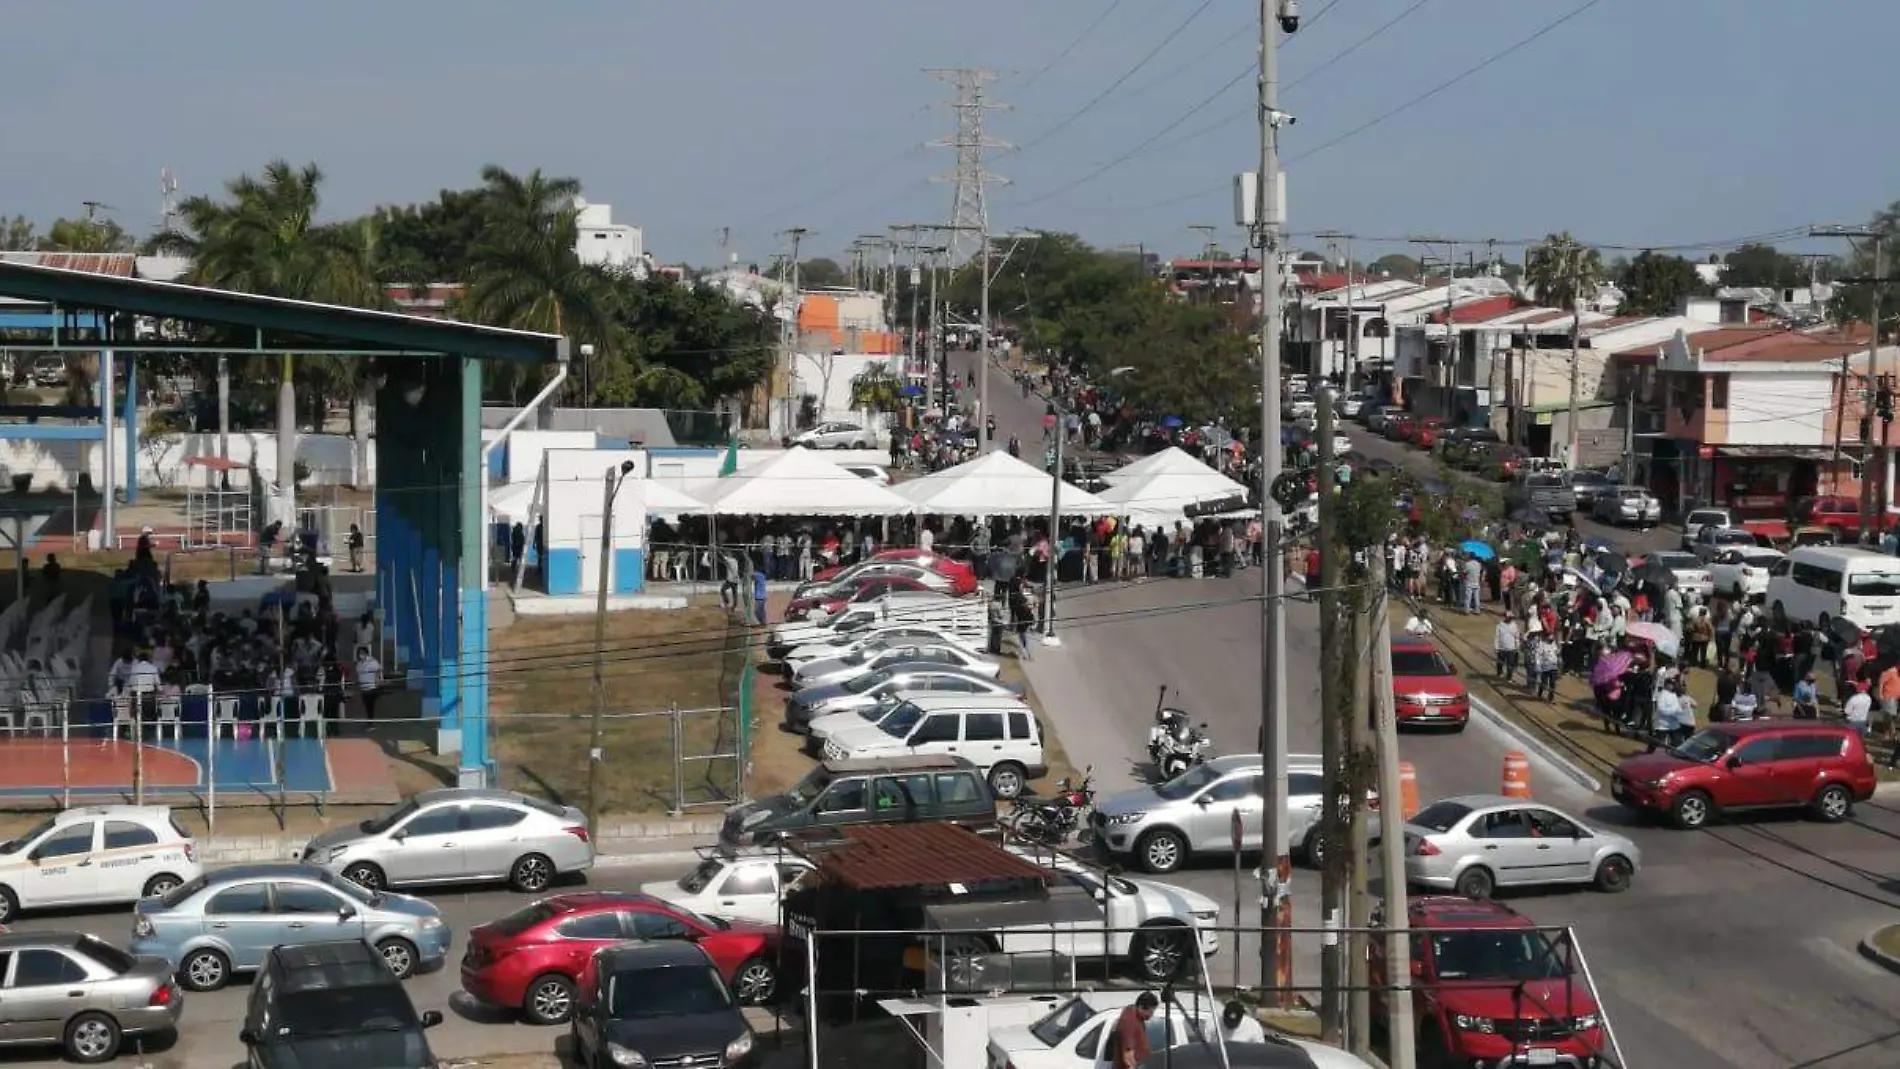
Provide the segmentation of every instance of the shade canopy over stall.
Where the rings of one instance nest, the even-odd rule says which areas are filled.
[[[689,484],[687,493],[703,502],[704,510],[720,516],[890,516],[914,512],[912,505],[895,493],[845,469],[807,449],[791,449],[770,460],[723,477]],[[650,511],[666,511],[649,502]]]
[[[1098,496],[1128,512],[1183,513],[1193,506],[1247,497],[1248,488],[1178,449],[1171,448],[1128,466],[1149,465],[1146,472],[1124,478],[1127,467],[1105,477],[1112,485]],[[1158,458],[1167,458],[1151,465]]]
[[[978,517],[1047,515],[1051,509],[1053,476],[1005,452],[996,451],[894,488],[912,504],[917,512],[937,515]],[[1065,515],[1103,515],[1117,511],[1109,503],[1071,484],[1062,481],[1059,492],[1060,512]]]

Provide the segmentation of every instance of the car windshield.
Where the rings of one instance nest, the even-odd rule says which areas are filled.
[[[1518,981],[1560,978],[1569,974],[1568,964],[1545,933],[1534,929],[1471,931],[1434,932],[1430,938],[1437,977],[1444,980],[1495,979]]]
[[[339,1036],[365,1032],[392,1032],[419,1028],[419,1022],[409,998],[399,985],[393,983],[349,988],[329,988],[283,994],[278,1000],[279,1013],[273,1036],[285,1038]]]
[[[501,936],[511,938],[529,930],[555,917],[558,912],[554,907],[542,902],[533,903],[490,923],[486,926],[488,931]]]
[[[368,834],[381,834],[387,832],[399,822],[417,811],[418,806],[413,798],[393,807],[377,817],[361,822],[360,830]]]
[[[893,674],[888,668],[860,676],[843,684],[843,689],[852,694],[859,695],[890,680]]]
[[[1162,798],[1171,801],[1181,800],[1192,796],[1213,783],[1224,775],[1226,771],[1216,771],[1211,764],[1202,764],[1154,788],[1156,794]]]
[[[684,893],[697,894],[705,890],[724,869],[725,865],[720,859],[708,858],[679,879],[677,885]]]
[[[1570,473],[1570,482],[1574,485],[1580,484],[1599,485],[1607,484],[1608,480],[1607,476],[1602,473],[1593,471],[1579,471]]]
[[[1847,593],[1851,595],[1877,597],[1891,597],[1900,595],[1900,574],[1862,573],[1854,573],[1849,576],[1847,584]]]
[[[1533,474],[1526,476],[1526,486],[1541,488],[1560,488],[1565,485],[1563,481],[1559,476],[1546,474]]]
[[[1672,570],[1687,569],[1696,569],[1702,567],[1702,561],[1692,554],[1676,552],[1657,553],[1653,559],[1664,567]]]
[[[10,854],[17,853],[55,827],[55,818],[47,818],[34,826],[23,834],[0,845],[0,854]]]
[[[1734,528],[1711,528],[1710,540],[1716,544],[1754,544],[1754,535],[1746,529]]]
[[[1407,822],[1440,833],[1448,832],[1472,812],[1471,808],[1456,802],[1443,801],[1424,807]]]
[[[1447,676],[1452,674],[1449,666],[1435,650],[1415,649],[1397,649],[1392,652],[1392,673],[1396,676]]]
[[[1724,526],[1728,523],[1728,518],[1725,513],[1713,512],[1693,512],[1687,519],[1686,524]]]
[[[924,715],[923,711],[913,703],[907,702],[892,710],[877,726],[886,733],[899,738],[907,737],[911,730]]]
[[[1682,759],[1703,763],[1713,762],[1732,747],[1736,741],[1734,735],[1715,729],[1704,729],[1669,751]]]
[[[1782,554],[1774,551],[1763,551],[1765,552],[1743,553],[1737,554],[1740,563],[1751,566],[1765,568],[1771,567],[1782,559]]]
[[[725,984],[710,967],[703,965],[681,965],[617,970],[609,978],[607,1003],[609,1016],[614,1019],[701,1015],[730,1010],[733,1004]]]
[[[821,769],[814,771],[786,790],[783,795],[794,809],[803,809],[816,800],[830,783]]]
[[[1083,1025],[1094,1018],[1099,1011],[1079,997],[1068,1000],[1031,1026],[1030,1034],[1047,1047],[1053,1048]]]

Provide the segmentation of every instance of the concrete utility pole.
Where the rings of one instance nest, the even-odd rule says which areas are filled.
[[[997,77],[993,71],[978,69],[928,69],[930,75],[956,88],[957,98],[952,105],[957,117],[957,133],[951,138],[932,142],[930,146],[955,149],[957,165],[951,174],[937,176],[935,180],[955,183],[949,227],[953,234],[948,241],[951,267],[961,266],[972,250],[983,257],[979,314],[978,425],[980,452],[987,452],[992,444],[985,424],[990,413],[990,353],[989,265],[993,257],[987,211],[987,189],[993,185],[1008,185],[1008,179],[985,170],[985,152],[1010,150],[1010,144],[985,136],[985,113],[1009,109],[1009,105],[987,100],[984,88]],[[975,236],[974,251],[966,234]]]
[[[1416,1060],[1409,936],[1409,898],[1405,875],[1403,835],[1382,834],[1380,847],[1384,921],[1387,1000],[1388,1069],[1416,1069]],[[1376,710],[1382,826],[1404,818],[1397,727],[1392,688],[1387,558],[1382,545],[1368,548],[1368,594],[1374,601],[1370,616],[1373,644],[1369,697]]]
[[[799,312],[801,303],[800,274],[800,252],[802,240],[813,231],[799,225],[782,232],[782,236],[788,236],[791,242],[790,269],[790,303],[788,327],[785,333],[784,393],[782,399],[782,435],[791,435],[796,428],[796,411],[793,398],[793,385],[797,372],[796,360],[800,341]]]
[[[1320,709],[1324,790],[1319,841],[1324,849],[1319,859],[1322,879],[1321,904],[1322,922],[1330,928],[1343,921],[1345,851],[1342,800],[1348,798],[1344,761],[1345,742],[1339,688],[1340,619],[1339,568],[1335,526],[1337,505],[1333,466],[1334,390],[1322,387],[1317,394],[1318,518],[1316,538],[1320,559],[1318,602],[1320,614]],[[1343,971],[1340,946],[1336,943],[1325,947],[1321,962],[1321,996],[1320,1019],[1323,1041],[1337,1045],[1341,1040]]]
[[[1347,650],[1347,670],[1341,669],[1341,678],[1350,678],[1352,691],[1345,703],[1346,731],[1346,763],[1353,792],[1348,812],[1347,928],[1356,933],[1346,940],[1348,1015],[1346,1034],[1349,1049],[1363,1057],[1371,1049],[1370,995],[1365,931],[1371,927],[1372,905],[1368,887],[1370,856],[1365,790],[1368,779],[1376,780],[1370,725],[1372,721],[1369,623],[1364,611],[1370,604],[1363,589],[1354,593],[1345,617],[1346,635],[1341,649]],[[1368,557],[1383,555],[1383,546],[1363,547]]]
[[[596,619],[593,661],[593,709],[591,718],[587,794],[587,818],[589,833],[599,842],[601,802],[601,774],[604,763],[604,719],[607,701],[604,677],[605,632],[611,583],[613,550],[613,507],[619,487],[634,466],[632,461],[623,461],[620,465],[607,469],[604,478],[604,493],[597,577]]]
[[[1890,423],[1884,425],[1877,460],[1871,463],[1871,405],[1866,402],[1882,375],[1878,366],[1882,288],[1887,281],[1884,277],[1883,233],[1866,226],[1819,226],[1810,228],[1810,237],[1845,237],[1858,252],[1857,240],[1870,241],[1873,262],[1870,316],[1871,336],[1865,377],[1870,386],[1863,396],[1861,427],[1865,429],[1861,441],[1860,526],[1864,540],[1871,535],[1877,541],[1882,527],[1874,524],[1873,484],[1875,472],[1879,472],[1883,489],[1880,515],[1884,518],[1888,498],[1887,477],[1891,463],[1890,438]],[[1844,377],[1840,387],[1844,395],[1848,382]]]
[[[1427,264],[1442,264],[1445,271],[1446,296],[1444,314],[1446,334],[1442,374],[1433,377],[1433,386],[1449,389],[1455,388],[1457,376],[1457,355],[1455,349],[1455,333],[1452,320],[1456,292],[1453,285],[1456,275],[1455,245],[1450,239],[1435,237],[1415,237],[1407,240],[1426,249],[1428,254],[1421,257],[1421,276],[1428,273]],[[1444,246],[1445,250],[1442,260],[1433,259],[1430,255],[1432,246]]]
[[[1342,385],[1350,386],[1357,373],[1357,341],[1359,332],[1356,313],[1355,288],[1355,267],[1352,257],[1352,242],[1355,235],[1333,231],[1326,231],[1316,235],[1318,239],[1327,241],[1336,253],[1343,243],[1343,261],[1346,277],[1345,358],[1344,367],[1340,369]]]
[[[892,224],[889,228],[893,236],[893,251],[900,247],[909,252],[908,287],[910,299],[909,304],[909,327],[906,351],[912,371],[925,370],[917,350],[919,341],[918,300],[922,281],[919,263],[919,226],[915,224]],[[926,406],[928,406],[929,377],[926,373]]]
[[[1238,207],[1261,258],[1261,318],[1260,327],[1262,514],[1265,521],[1261,644],[1262,696],[1260,741],[1266,786],[1260,897],[1262,996],[1284,1007],[1292,1002],[1292,906],[1289,842],[1285,655],[1284,518],[1270,491],[1285,462],[1281,434],[1281,249],[1284,207],[1277,137],[1279,128],[1289,117],[1278,109],[1277,51],[1280,32],[1298,30],[1297,0],[1259,0],[1258,159],[1249,211],[1243,177]]]
[[[929,332],[927,349],[933,360],[939,386],[940,414],[947,419],[951,409],[954,393],[950,380],[944,343],[944,327],[941,304],[939,298],[939,279],[943,259],[948,251],[947,246],[933,246],[924,250],[929,266]]]

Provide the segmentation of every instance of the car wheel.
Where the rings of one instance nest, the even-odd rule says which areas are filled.
[[[1326,851],[1324,838],[1319,827],[1315,826],[1308,831],[1301,844],[1300,851],[1302,858],[1308,866],[1316,870],[1321,870],[1324,864]]]
[[[19,913],[19,904],[16,894],[11,888],[0,884],[0,924],[6,924],[14,922],[17,918]]]
[[[208,992],[220,989],[230,980],[230,965],[228,959],[219,950],[201,949],[188,954],[176,970],[176,977],[179,983],[188,990],[196,992]]]
[[[743,1005],[757,1006],[769,1003],[776,993],[777,973],[773,963],[761,957],[754,957],[744,962],[735,973],[731,985],[732,993],[736,1000]]]
[[[180,886],[182,882],[178,877],[169,873],[161,873],[152,877],[145,883],[142,893],[143,897],[150,898],[158,897],[168,893]]]
[[[545,890],[552,882],[554,877],[554,866],[548,858],[539,854],[527,854],[516,860],[510,871],[508,882],[512,889],[526,893],[538,893]]]
[[[1814,813],[1819,820],[1830,823],[1837,823],[1843,820],[1849,815],[1852,804],[1852,797],[1847,788],[1839,784],[1829,784],[1821,789],[1816,795],[1813,802]]]
[[[852,448],[862,450],[871,448],[869,444],[861,440],[860,440],[853,443]]]
[[[1190,934],[1186,928],[1166,927],[1139,932],[1134,942],[1131,955],[1135,970],[1144,981],[1158,983],[1172,980],[1185,971],[1191,951],[1189,944]]]
[[[1709,795],[1701,791],[1691,790],[1679,795],[1671,807],[1670,814],[1673,821],[1678,828],[1689,830],[1699,829],[1706,825],[1712,814],[1712,801]]]
[[[980,957],[993,952],[993,948],[980,936],[961,936],[947,940],[942,950],[942,964],[945,974],[946,988],[957,991],[974,991],[982,984],[984,968]]]
[[[1170,829],[1162,829],[1146,833],[1139,841],[1135,852],[1138,862],[1145,871],[1157,874],[1165,874],[1179,869],[1187,860],[1187,845],[1185,839],[1177,832]]]
[[[98,1064],[112,1059],[118,1052],[122,1034],[119,1024],[108,1015],[98,1012],[84,1012],[71,1019],[65,1029],[63,1043],[66,1055],[72,1061],[83,1064]]]
[[[1495,888],[1495,881],[1491,871],[1480,865],[1474,865],[1460,874],[1455,884],[1455,892],[1460,896],[1471,899],[1489,899]]]
[[[393,975],[400,981],[412,976],[417,968],[417,948],[405,939],[393,937],[378,943],[376,948]]]
[[[386,876],[379,866],[368,862],[357,862],[347,867],[342,874],[344,878],[370,891],[380,891],[386,889]]]
[[[1620,855],[1611,855],[1599,863],[1594,880],[1597,889],[1605,893],[1622,893],[1630,888],[1633,879],[1634,867],[1628,859]]]
[[[1003,762],[992,767],[988,776],[990,785],[997,798],[1014,799],[1023,793],[1025,782],[1025,772],[1022,767],[1012,762]]]
[[[571,980],[559,974],[544,974],[529,984],[522,1005],[523,1016],[529,1023],[539,1025],[555,1025],[569,1021],[572,1017],[575,998],[575,986]]]

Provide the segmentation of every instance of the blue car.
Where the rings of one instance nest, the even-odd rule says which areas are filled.
[[[137,902],[131,953],[163,957],[173,964],[180,985],[192,991],[213,991],[227,984],[234,973],[255,971],[276,946],[361,939],[374,946],[398,979],[439,967],[446,959],[453,935],[434,904],[411,896],[368,890],[314,866],[291,863],[246,865],[204,874],[164,895]]]

